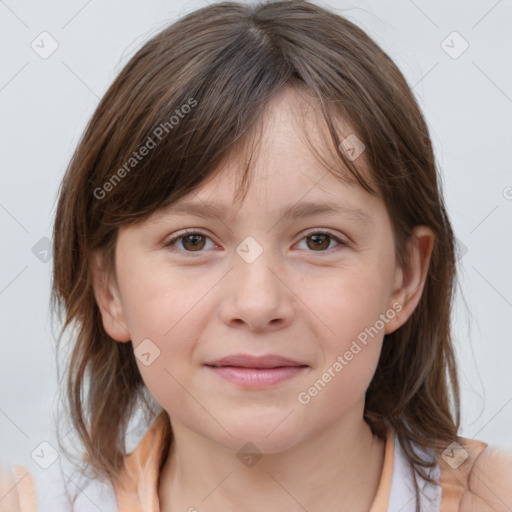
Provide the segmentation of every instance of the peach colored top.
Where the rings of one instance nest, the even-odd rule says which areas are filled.
[[[506,455],[500,459],[500,451],[489,452],[485,442],[463,438],[463,446],[450,447],[437,457],[438,465],[430,475],[441,485],[426,487],[420,493],[422,499],[429,495],[428,502],[421,502],[424,512],[499,512],[512,510],[512,456]],[[164,454],[168,445],[165,411],[161,412],[146,432],[133,452],[126,456],[119,484],[114,488],[105,486],[94,496],[102,496],[99,501],[102,512],[160,512],[158,496],[158,481]],[[410,485],[405,456],[393,433],[389,431],[386,438],[383,468],[375,499],[369,512],[402,512],[414,510],[414,492]],[[63,512],[93,510],[87,506],[63,508],[53,507],[48,500],[44,506],[38,507],[38,495],[33,475],[20,465],[13,465],[15,483],[12,492],[18,496],[20,508],[3,508],[0,499],[0,512]],[[478,465],[478,470],[487,470],[498,487],[491,489],[490,482],[475,471]],[[87,500],[92,501],[94,492],[87,491]],[[464,461],[454,461],[462,452]],[[37,489],[46,490],[44,482]],[[482,462],[475,466],[477,459]]]
[[[160,512],[157,492],[158,488],[158,479],[160,472],[159,462],[160,458],[159,448],[163,442],[163,429],[164,416],[160,415],[141,441],[136,450],[126,457],[125,470],[122,475],[122,483],[115,490],[119,511],[124,512],[139,512],[143,511]],[[369,512],[384,512],[388,511],[388,506],[393,468],[394,450],[394,437],[390,432],[386,438],[384,462],[380,481],[374,502]]]

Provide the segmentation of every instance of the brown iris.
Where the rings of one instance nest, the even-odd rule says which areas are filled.
[[[329,247],[331,237],[327,234],[316,234],[308,237],[307,238],[308,241],[310,240],[314,240],[314,245],[310,247],[309,242],[308,243],[308,247],[310,248],[319,249],[325,249]]]
[[[195,251],[196,250],[200,250],[204,247],[205,241],[205,237],[200,234],[192,234],[181,237],[183,241],[183,247],[187,250]],[[189,246],[187,246],[187,241],[191,242]]]

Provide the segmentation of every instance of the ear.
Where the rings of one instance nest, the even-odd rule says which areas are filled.
[[[99,251],[95,251],[92,256],[91,263],[91,269],[93,281],[94,296],[102,317],[103,327],[110,337],[120,342],[126,342],[131,340],[122,306],[114,279],[105,270],[103,253]]]
[[[395,275],[394,289],[390,298],[389,307],[393,305],[393,309],[397,312],[396,316],[386,324],[385,334],[389,334],[393,332],[406,322],[414,311],[421,298],[428,271],[432,251],[435,239],[435,234],[428,226],[415,226],[407,243],[407,257],[404,269],[397,264]]]

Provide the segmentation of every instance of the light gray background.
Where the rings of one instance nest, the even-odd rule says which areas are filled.
[[[44,262],[44,238],[50,238],[58,185],[85,125],[101,97],[118,72],[140,46],[167,23],[196,8],[206,5],[204,1],[187,2],[98,0],[46,1],[0,1],[1,66],[0,72],[1,148],[0,224],[2,232],[0,271],[1,345],[0,364],[0,461],[23,463],[31,472],[35,466],[29,455],[41,441],[52,439],[52,411],[57,390],[54,349],[48,305],[51,261]],[[463,256],[459,261],[461,285],[470,311],[468,315],[459,296],[455,312],[455,332],[462,375],[463,435],[505,447],[512,448],[512,272],[512,137],[512,1],[369,0],[355,2],[331,0],[318,4],[337,9],[368,32],[398,64],[415,93],[426,115],[442,174],[447,207]],[[44,30],[50,33],[60,46],[51,56],[43,60],[30,46]],[[470,47],[455,59],[464,42],[451,34],[456,30]]]

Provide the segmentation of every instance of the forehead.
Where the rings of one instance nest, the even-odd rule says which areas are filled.
[[[318,100],[291,87],[286,87],[276,95],[263,112],[258,122],[232,149],[224,159],[194,191],[166,206],[154,214],[153,218],[173,212],[177,214],[195,213],[205,216],[227,218],[241,208],[247,195],[256,196],[258,205],[265,209],[272,208],[279,212],[280,217],[295,218],[316,212],[332,213],[338,209],[360,221],[368,220],[361,209],[349,204],[349,198],[354,196],[358,185],[355,178],[344,165],[334,146]],[[340,118],[336,118],[336,129],[341,141],[353,134],[352,127]],[[369,174],[361,154],[354,163],[365,175]]]
[[[213,171],[207,182],[202,183],[203,197],[208,197],[219,185],[220,180],[225,187],[228,183],[238,190],[242,179],[257,187],[271,180],[276,183],[281,180],[283,187],[292,180],[297,180],[303,177],[326,192],[332,189],[334,183],[342,182],[350,185],[357,184],[357,179],[347,166],[342,153],[349,156],[347,142],[357,151],[354,158],[349,158],[350,163],[376,191],[372,172],[364,151],[364,145],[355,132],[354,128],[339,114],[332,118],[336,134],[342,144],[337,145],[337,141],[333,141],[328,125],[323,115],[320,101],[304,91],[288,86],[282,89],[265,108],[256,124],[232,149],[221,164]]]

